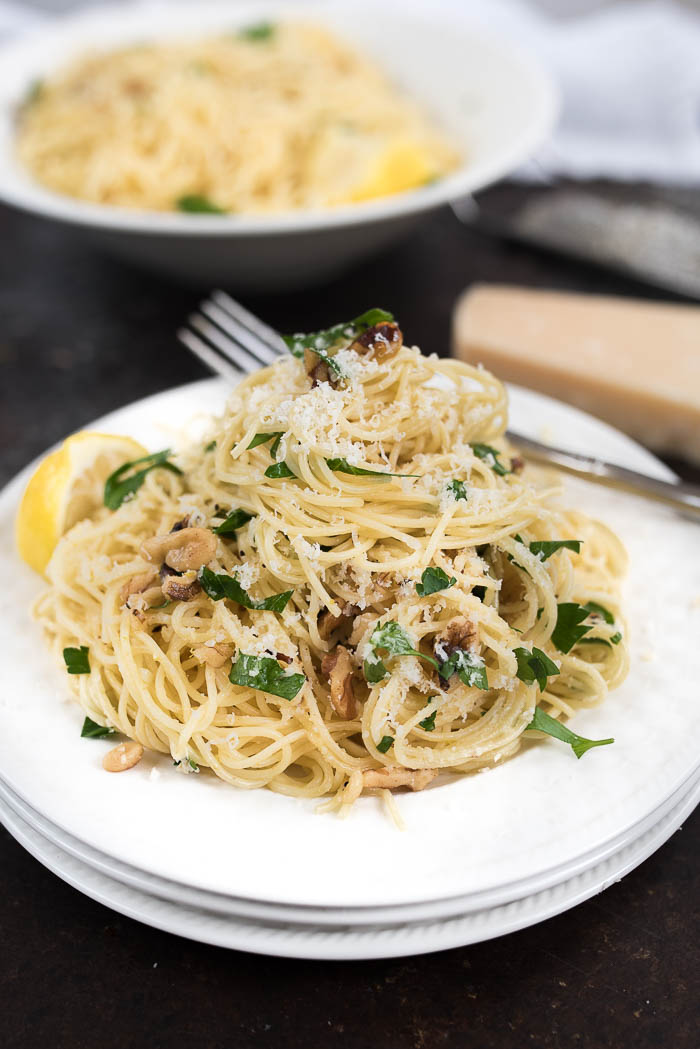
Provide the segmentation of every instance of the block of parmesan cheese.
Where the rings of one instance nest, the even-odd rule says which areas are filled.
[[[501,379],[519,384],[574,404],[620,428],[651,448],[700,463],[700,307],[580,294],[483,284],[473,286],[458,300],[453,321],[453,353],[469,363],[481,363]]]

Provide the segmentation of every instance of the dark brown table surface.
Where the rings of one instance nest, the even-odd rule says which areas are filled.
[[[559,917],[497,940],[436,954],[384,961],[329,963],[266,958],[202,945],[151,929],[100,906],[54,877],[0,829],[3,856],[0,901],[0,1045],[5,1049],[116,1049],[294,1047],[494,1049],[618,1047],[696,1049],[700,1043],[698,1003],[700,818],[697,812],[669,842],[619,884]],[[141,396],[203,376],[203,370],[175,341],[172,333],[205,289],[181,288],[103,257],[63,228],[0,208],[0,446],[2,483],[49,445],[101,414]],[[433,217],[403,244],[332,284],[306,293],[247,298],[249,304],[282,330],[311,329],[380,304],[396,312],[409,339],[428,351],[446,352],[454,297],[473,280],[489,280],[649,297],[668,297],[584,265],[488,239],[463,227],[446,211]],[[525,191],[503,188],[492,191],[512,196]],[[689,479],[698,473],[674,462]]]

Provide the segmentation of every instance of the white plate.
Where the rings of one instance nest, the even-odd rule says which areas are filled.
[[[58,828],[32,809],[0,780],[0,802],[45,839],[94,870],[113,880],[145,894],[193,909],[266,923],[281,923],[291,926],[340,926],[393,925],[441,920],[487,910],[497,905],[502,894],[497,892],[397,907],[353,908],[319,908],[270,905],[206,892],[163,879],[127,866],[89,847]],[[700,770],[658,809],[625,836],[622,848],[642,838],[657,827],[700,787]],[[573,870],[554,872],[550,884],[543,885],[540,892],[587,873],[622,851],[611,842],[601,854],[588,856]],[[523,899],[530,895],[528,883],[521,882],[515,897],[507,902]]]
[[[411,13],[398,0],[330,0],[326,3],[271,3],[220,4],[216,3],[101,6],[56,20],[0,50],[0,198],[19,207],[84,228],[97,243],[122,256],[187,279],[259,289],[307,284],[315,278],[325,278],[393,241],[433,209],[506,176],[524,161],[548,134],[556,113],[556,94],[547,76],[536,64],[499,39],[493,39],[463,24]],[[176,213],[140,212],[83,202],[42,188],[17,162],[14,153],[16,111],[31,84],[88,49],[108,49],[127,42],[220,31],[263,18],[280,19],[308,18],[326,24],[370,56],[433,114],[466,158],[455,172],[431,186],[357,205],[272,216],[189,216]]]
[[[503,900],[517,898],[524,882],[533,893],[614,842],[615,847],[689,779],[698,767],[700,648],[696,643],[700,611],[693,603],[700,593],[697,528],[664,510],[614,493],[577,484],[569,494],[578,506],[604,517],[624,537],[632,559],[627,591],[633,667],[629,680],[599,708],[577,715],[575,729],[591,737],[613,735],[618,742],[576,761],[568,748],[552,740],[527,746],[505,766],[398,799],[408,831],[394,831],[376,799],[361,799],[346,821],[315,815],[315,805],[263,791],[239,792],[207,775],[181,777],[162,756],[149,756],[126,776],[106,776],[100,764],[107,743],[80,739],[81,712],[69,701],[63,671],[53,666],[27,608],[42,584],[13,553],[12,522],[24,478],[18,478],[0,497],[0,575],[7,583],[0,593],[0,626],[7,654],[0,672],[0,776],[31,807],[77,839],[129,866],[190,887],[265,903],[325,908],[401,906],[494,892]],[[513,390],[512,426],[535,435],[546,424],[553,439],[664,475],[659,462],[628,439],[580,412],[529,392]],[[152,397],[95,423],[98,428],[128,432],[155,449],[173,441],[170,420],[219,407],[225,388],[213,380]],[[162,771],[158,780],[149,775],[154,764]]]
[[[691,813],[700,799],[700,789],[698,785],[657,825],[594,869],[549,889],[506,905],[442,921],[406,923],[394,926],[371,925],[365,927],[303,928],[277,923],[266,923],[213,914],[197,908],[174,904],[126,886],[82,863],[45,839],[0,800],[0,820],[19,843],[50,870],[83,893],[118,912],[146,924],[197,941],[260,954],[309,959],[340,960],[376,959],[428,953],[480,942],[536,924],[570,908],[614,884],[661,846]]]

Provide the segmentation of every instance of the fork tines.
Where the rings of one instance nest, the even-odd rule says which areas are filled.
[[[200,304],[200,312],[192,313],[188,319],[190,328],[181,328],[177,334],[180,341],[206,365],[226,378],[237,381],[243,373],[251,373],[273,362],[288,349],[280,335],[222,290],[212,292],[211,297]]]

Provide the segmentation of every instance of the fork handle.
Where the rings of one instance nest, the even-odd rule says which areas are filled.
[[[555,466],[563,471],[598,484],[627,491],[674,507],[691,515],[695,520],[700,521],[700,486],[684,482],[671,482],[657,479],[631,469],[590,456],[553,447],[509,430],[506,435],[530,460]]]

